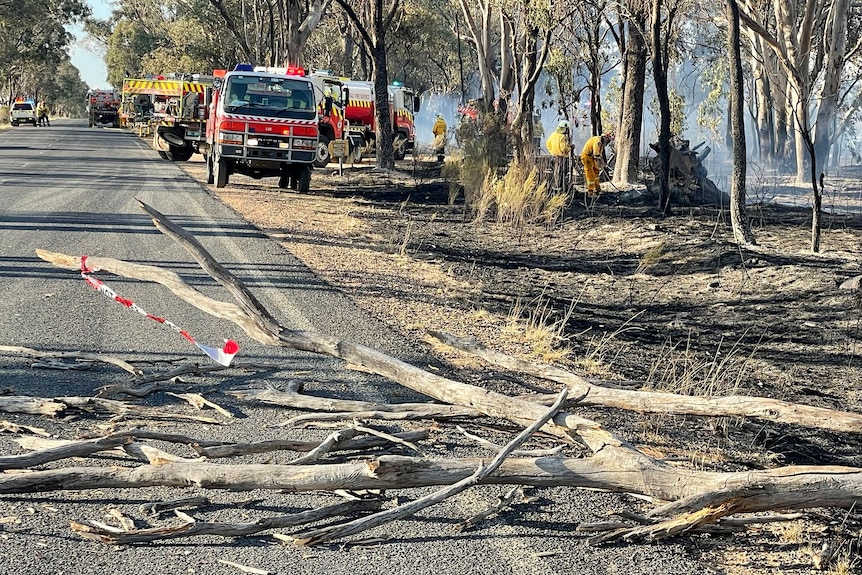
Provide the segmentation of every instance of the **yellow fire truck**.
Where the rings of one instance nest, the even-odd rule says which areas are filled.
[[[153,78],[127,79],[123,82],[121,120],[125,125],[147,123],[153,136],[153,146],[163,157],[186,162],[198,149],[199,143],[205,141],[206,113],[213,77],[208,75],[172,74]]]

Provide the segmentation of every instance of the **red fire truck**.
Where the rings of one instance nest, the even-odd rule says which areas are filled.
[[[319,120],[313,84],[299,68],[292,74],[256,72],[251,65],[241,64],[232,72],[216,71],[206,127],[206,141],[199,146],[206,159],[208,183],[214,183],[219,188],[226,186],[231,174],[238,173],[257,179],[278,176],[278,186],[305,192],[309,190],[312,167],[318,147]]]
[[[86,106],[88,114],[88,126],[93,127],[99,124],[110,124],[114,127],[119,127],[119,121],[120,95],[112,89],[90,89],[87,94],[87,102]]]
[[[343,84],[349,89],[349,100],[344,112],[349,124],[350,136],[356,135],[361,139],[365,151],[369,154],[374,150],[376,129],[375,94],[373,83],[368,81],[348,81]],[[390,120],[394,134],[396,160],[402,160],[408,152],[413,152],[415,141],[415,131],[413,114],[420,110],[420,98],[411,90],[398,83],[394,83],[388,87]]]

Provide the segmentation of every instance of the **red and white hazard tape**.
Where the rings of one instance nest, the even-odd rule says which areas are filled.
[[[223,366],[229,366],[233,358],[239,352],[239,346],[234,340],[225,340],[224,346],[220,349],[204,345],[198,342],[187,332],[165,318],[153,315],[140,308],[131,300],[121,297],[103,282],[90,274],[100,271],[96,268],[89,268],[86,262],[89,256],[81,256],[81,275],[88,285],[109,298],[150,319],[171,328],[204,352],[212,359]]]

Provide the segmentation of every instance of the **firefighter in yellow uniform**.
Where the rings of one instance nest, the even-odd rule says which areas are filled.
[[[445,145],[447,126],[446,122],[441,114],[437,114],[435,123],[432,128],[432,133],[435,137],[434,142],[434,150],[437,155],[437,160],[442,163],[445,158]]]
[[[604,147],[613,140],[613,136],[607,132],[606,134],[591,137],[586,143],[581,153],[581,159],[584,169],[586,188],[587,193],[600,193],[601,191],[599,176],[600,169],[604,167]]]
[[[44,100],[40,100],[36,108],[37,126],[50,126],[50,123],[48,115],[48,108]]]
[[[553,157],[554,165],[554,175],[555,177],[554,188],[566,192],[568,188],[569,160],[571,149],[569,131],[569,122],[563,119],[545,143],[548,150]]]

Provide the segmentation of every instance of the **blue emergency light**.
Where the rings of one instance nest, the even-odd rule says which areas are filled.
[[[249,63],[240,63],[235,66],[234,71],[245,71],[250,72],[254,70],[254,67]]]

